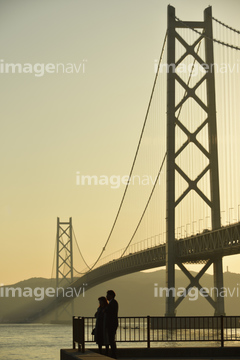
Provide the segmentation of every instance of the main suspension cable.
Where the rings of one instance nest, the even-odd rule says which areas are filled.
[[[120,257],[120,260],[123,257],[131,243],[140,225],[148,207],[151,200],[153,194],[158,181],[164,164],[167,154],[167,152],[166,152],[162,161],[162,163],[159,171],[154,183],[153,187],[146,205],[140,219],[134,232],[131,238],[124,251]]]
[[[240,34],[240,31],[235,29],[224,23],[212,16],[212,19],[216,22],[230,30],[238,34]]]
[[[75,233],[73,227],[72,228],[72,229],[74,237],[78,250],[83,261],[87,268],[90,269],[89,265],[88,265],[83,256],[77,241]],[[83,274],[85,273],[79,272],[74,268],[75,271],[79,274]]]
[[[163,55],[167,38],[167,30],[165,36],[163,43],[157,70],[156,73],[153,86],[151,93],[150,98],[147,109],[140,137],[136,151],[133,162],[128,179],[121,202],[118,209],[117,214],[105,244],[100,254],[94,264],[90,267],[88,266],[90,272],[93,268],[94,268],[100,259],[103,253],[104,252],[113,232],[114,229],[124,202],[129,185],[130,181],[134,168],[138,154],[141,143],[145,128],[148,117],[149,112],[152,101],[153,96],[156,84]]]
[[[229,44],[219,40],[212,38],[209,37],[204,34],[203,35],[204,37],[209,40],[219,44],[239,51],[240,49],[240,47],[238,47],[234,45]],[[182,23],[185,27],[190,29],[196,33],[200,35],[202,35],[202,33],[195,29],[189,26],[184,22],[177,17],[175,15],[176,20],[177,20]]]

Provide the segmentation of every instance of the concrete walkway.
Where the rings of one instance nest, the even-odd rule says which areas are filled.
[[[60,360],[110,360],[110,358],[92,351],[88,350],[87,349],[84,353],[80,352],[79,353],[77,349],[61,349],[60,354]]]
[[[118,360],[151,360],[155,359],[168,360],[172,360],[176,359],[180,360],[208,360],[223,359],[227,360],[236,359],[240,359],[240,348],[236,347],[220,348],[213,348],[208,347],[204,348],[153,348],[149,349],[143,348],[127,348],[117,349]],[[94,351],[86,350],[85,353],[78,352],[78,349],[62,349],[60,353],[60,360],[110,360],[111,358],[100,354]]]

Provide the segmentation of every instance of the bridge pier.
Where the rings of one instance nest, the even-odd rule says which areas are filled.
[[[224,306],[224,297],[222,296],[220,296],[221,289],[223,288],[223,275],[222,262],[222,258],[219,258],[215,260],[213,264],[214,270],[214,287],[218,290],[215,290],[214,295],[214,300],[216,304],[215,313],[213,314],[217,316],[221,315],[225,315]]]

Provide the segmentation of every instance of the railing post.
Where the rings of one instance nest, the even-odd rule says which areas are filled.
[[[73,316],[72,319],[72,324],[73,338],[73,349],[75,349],[75,325],[74,320],[75,316]]]
[[[150,316],[147,316],[147,348],[150,348]]]
[[[80,331],[81,337],[81,352],[84,353],[85,351],[85,326],[84,322],[85,318],[83,316],[82,319],[80,320],[82,320],[80,324],[82,325],[80,325],[81,327],[81,333]]]
[[[221,318],[221,347],[224,347],[224,317],[222,314],[220,318]]]

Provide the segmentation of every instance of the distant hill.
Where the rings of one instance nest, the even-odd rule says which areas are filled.
[[[97,286],[88,290],[86,285],[84,297],[81,291],[78,298],[74,300],[74,314],[84,316],[93,316],[98,306],[98,296],[105,296],[107,289],[114,289],[117,295],[117,299],[119,303],[119,316],[144,316],[148,315],[157,316],[163,316],[165,312],[165,297],[157,296],[159,291],[159,287],[165,287],[165,270],[159,270],[152,272],[140,272],[120,277]],[[55,286],[55,282],[51,279],[37,278],[32,278],[7,287],[18,288],[23,292],[25,289],[25,297],[18,297],[17,291],[14,298],[13,296],[6,297],[0,291],[0,322],[26,322],[31,314],[38,312],[46,306],[46,304],[52,301],[52,297],[47,297],[43,300],[39,301],[41,293],[41,288],[45,289]],[[225,299],[225,310],[227,315],[239,315],[240,311],[239,307],[240,301],[240,274],[226,272],[224,275],[224,285],[227,289],[227,293]],[[191,293],[187,298],[183,300],[177,310],[177,315],[213,315],[214,311],[208,302],[198,293],[196,289],[192,289]],[[176,270],[176,289],[187,286],[190,282],[180,270]],[[213,275],[205,274],[200,280],[200,284],[209,289],[213,288]],[[29,289],[35,289],[40,288],[32,297]],[[46,317],[40,321],[49,322],[54,319],[50,317]],[[65,317],[71,321],[71,313]],[[197,274],[192,272],[194,276]]]

